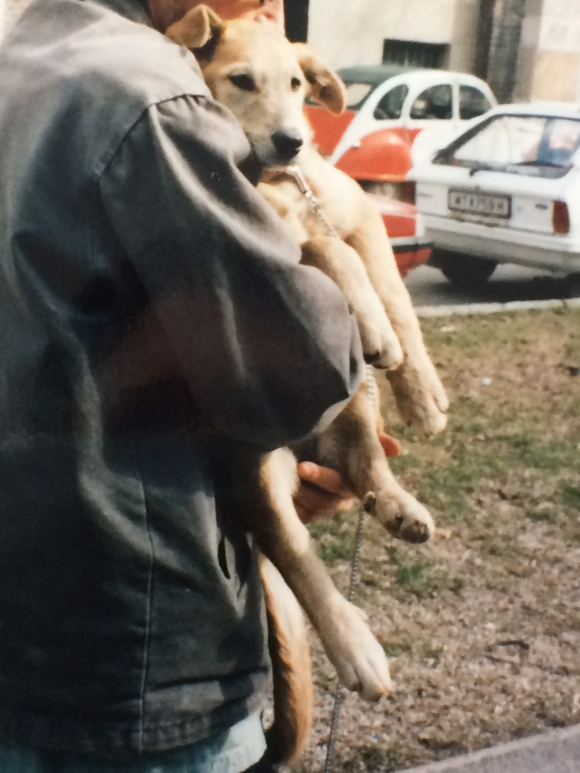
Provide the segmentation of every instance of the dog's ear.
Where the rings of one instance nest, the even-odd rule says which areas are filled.
[[[293,46],[302,70],[310,86],[310,96],[327,107],[333,114],[339,114],[344,111],[346,104],[346,94],[344,84],[337,74],[316,54],[305,44],[296,42]]]
[[[211,60],[215,52],[215,48],[219,42],[225,23],[212,9],[205,5],[199,5],[190,10],[183,18],[169,27],[165,34],[177,44],[193,50],[199,60]]]

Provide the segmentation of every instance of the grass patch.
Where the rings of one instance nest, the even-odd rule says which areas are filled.
[[[335,767],[341,770],[386,773],[542,731],[547,727],[580,722],[580,671],[576,661],[580,645],[580,378],[572,377],[569,367],[580,367],[580,311],[572,310],[520,312],[516,314],[424,320],[425,341],[451,398],[449,426],[443,434],[427,442],[416,440],[409,429],[397,422],[385,378],[378,376],[388,430],[401,440],[405,454],[391,462],[400,482],[429,508],[443,534],[429,547],[408,546],[393,540],[368,517],[363,545],[359,599],[392,663],[397,689],[390,700],[369,708],[353,697],[338,736],[342,746]],[[311,527],[339,587],[345,589],[356,524],[354,512]],[[314,743],[297,770],[310,773],[321,769],[322,750]],[[324,737],[328,720],[326,709],[317,708],[316,738]],[[322,688],[330,677],[319,653],[315,657]]]
[[[318,545],[319,554],[324,561],[331,563],[350,559],[353,551],[354,536],[356,528],[355,516],[351,514],[338,513],[332,520],[314,523],[309,526],[310,533]]]
[[[390,421],[390,431],[404,442],[404,455],[391,461],[392,469],[406,487],[430,508],[443,529],[471,524],[475,510],[508,502],[533,522],[550,524],[556,531],[564,529],[567,539],[574,536],[580,502],[580,378],[572,378],[566,366],[580,362],[580,312],[556,310],[453,320],[454,334],[440,332],[450,327],[443,320],[431,319],[423,324],[426,341],[451,396],[450,420],[446,432],[426,443],[416,441],[408,427]],[[320,545],[321,556],[332,563],[350,558],[355,525],[351,516],[339,516],[330,523],[316,524],[311,530]],[[398,567],[398,582],[402,587],[420,588],[433,569],[421,562]],[[378,375],[387,416],[394,413],[385,381]],[[487,554],[493,555],[496,548],[490,547]]]
[[[580,511],[580,486],[562,485],[558,491],[559,500],[565,505],[578,511]]]
[[[448,571],[443,566],[431,565],[419,562],[400,566],[397,572],[397,582],[399,586],[409,593],[420,598],[432,597],[443,590],[459,591],[463,586],[463,580],[459,577]]]

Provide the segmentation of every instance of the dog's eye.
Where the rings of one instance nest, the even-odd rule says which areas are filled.
[[[301,80],[295,77],[291,79],[291,89],[292,91],[296,91],[300,88],[302,84]]]
[[[256,84],[254,80],[251,76],[241,73],[243,74],[234,74],[229,76],[229,80],[233,83],[232,84],[241,90],[249,92],[252,92],[256,90]]]

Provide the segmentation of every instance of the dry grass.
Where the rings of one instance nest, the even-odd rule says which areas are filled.
[[[352,695],[345,701],[339,730],[335,770],[386,773],[580,721],[580,378],[570,374],[569,366],[580,366],[580,313],[569,311],[427,321],[423,326],[427,343],[452,399],[450,426],[445,434],[429,442],[415,442],[406,428],[392,424],[393,433],[404,438],[405,454],[392,464],[401,480],[428,505],[444,533],[431,546],[419,548],[393,542],[373,521],[366,524],[359,602],[371,616],[372,626],[390,658],[397,689],[392,697],[370,707]],[[309,750],[297,768],[302,773],[318,772],[322,767],[334,688],[333,673],[317,643],[313,642],[316,666],[316,722]],[[355,515],[348,515],[314,528],[337,585],[346,588]]]

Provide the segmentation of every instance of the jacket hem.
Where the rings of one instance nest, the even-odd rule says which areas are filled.
[[[0,709],[0,737],[3,742],[11,742],[31,747],[57,750],[90,755],[106,759],[134,758],[142,753],[151,753],[171,750],[197,743],[229,729],[239,722],[263,708],[263,695],[256,695],[241,702],[218,709],[206,716],[167,722],[152,722],[142,725],[137,717],[127,722],[103,723],[81,723],[77,720],[64,723],[45,717],[31,717]]]

